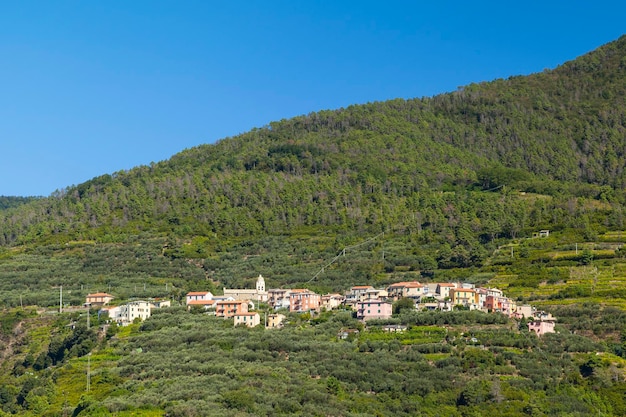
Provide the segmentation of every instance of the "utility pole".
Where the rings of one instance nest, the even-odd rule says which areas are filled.
[[[87,370],[87,380],[86,391],[89,392],[90,390],[90,362],[91,352],[88,353]]]
[[[59,308],[59,313],[62,313],[62,284],[60,287]]]

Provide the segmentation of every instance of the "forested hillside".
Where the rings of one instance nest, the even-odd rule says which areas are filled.
[[[611,202],[624,200],[622,191],[625,141],[625,37],[596,51],[545,73],[469,86],[453,93],[423,99],[387,101],[316,113],[277,122],[216,144],[189,149],[161,163],[102,176],[25,207],[2,214],[0,243],[7,245],[49,238],[60,240],[101,237],[109,230],[143,230],[187,236],[215,233],[228,236],[252,236],[262,233],[281,233],[302,226],[331,226],[351,230],[413,229],[428,228],[439,234],[442,207],[440,191],[456,191],[453,198],[469,205],[483,205],[482,200],[501,200],[474,191],[502,186],[509,190],[532,191],[555,196],[596,198]],[[512,236],[543,221],[534,219],[490,225],[487,216],[476,213],[475,228],[479,235]],[[518,202],[511,198],[499,207],[506,212],[514,213]]]

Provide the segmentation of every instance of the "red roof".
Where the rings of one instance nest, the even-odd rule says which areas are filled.
[[[87,297],[109,297],[113,298],[113,296],[107,293],[94,293],[92,294],[88,294]]]
[[[388,287],[423,287],[423,285],[416,281],[411,281],[413,282],[400,282],[392,284]]]
[[[187,302],[187,305],[211,305],[215,303],[215,300],[191,300]]]
[[[201,295],[205,295],[209,293],[209,291],[201,291],[197,292],[191,292],[187,293],[187,296]]]
[[[246,300],[231,300],[233,301],[225,300],[221,300],[216,303],[221,304],[247,304],[248,301]]]

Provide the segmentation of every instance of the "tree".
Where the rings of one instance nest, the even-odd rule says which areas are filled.
[[[399,314],[403,311],[405,310],[410,311],[414,311],[415,309],[415,303],[413,299],[409,298],[400,298],[399,300],[393,303],[393,313],[395,314]]]
[[[584,265],[590,265],[592,262],[594,257],[593,253],[590,249],[586,248],[582,251],[581,258],[581,263]]]

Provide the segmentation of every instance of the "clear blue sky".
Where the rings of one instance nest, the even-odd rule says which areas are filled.
[[[0,195],[48,195],[56,190],[84,182],[93,177],[163,160],[186,148],[232,136],[274,121],[315,111],[386,99],[431,96],[474,82],[524,75],[555,67],[626,34],[626,6],[623,1],[532,1],[515,3],[499,1],[295,1],[53,1],[5,1],[0,8]]]

